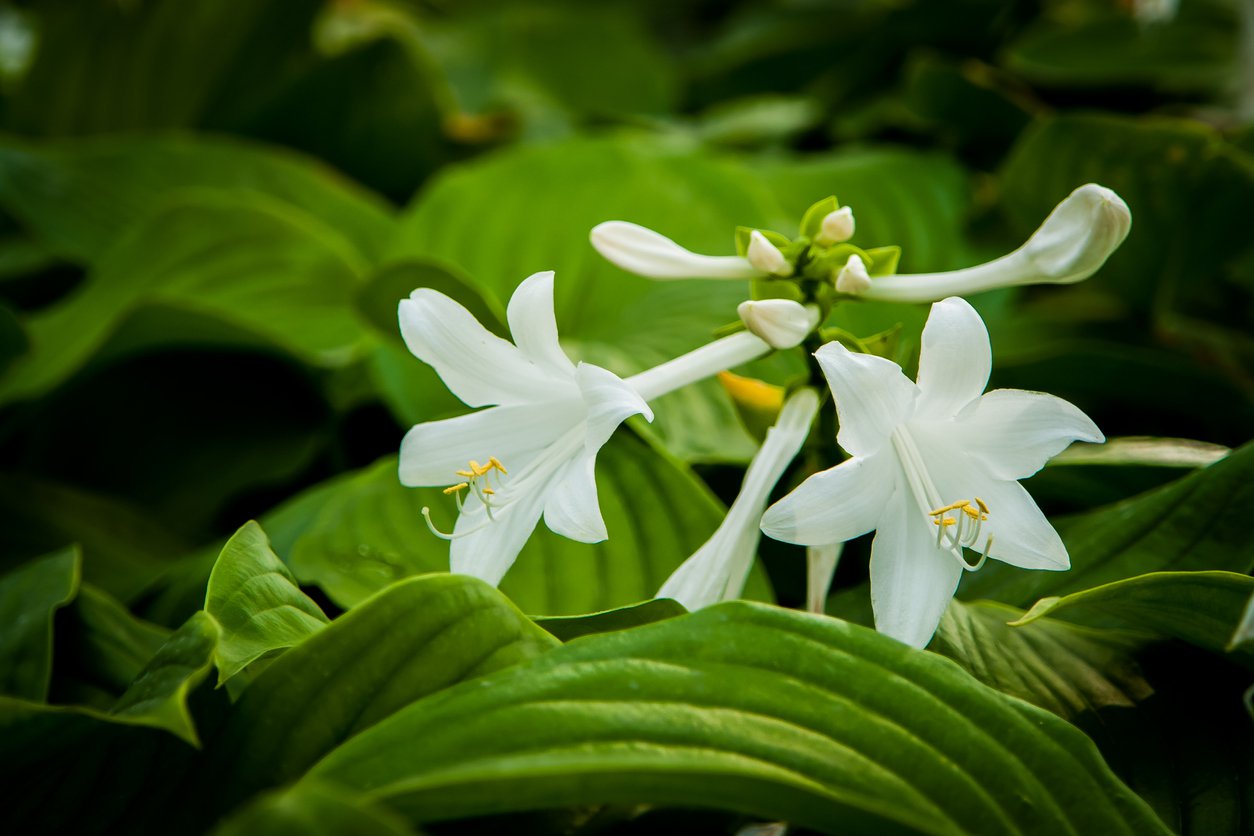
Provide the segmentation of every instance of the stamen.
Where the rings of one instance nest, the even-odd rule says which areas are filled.
[[[954,519],[946,517],[944,518],[933,520],[933,524],[940,526],[947,526],[945,527],[956,525],[958,521]]]
[[[464,482],[459,483],[444,489],[443,492],[446,495],[457,493],[469,487],[469,483]]]
[[[954,510],[971,505],[968,500],[961,500],[928,512],[930,516],[936,516]]]
[[[972,500],[960,500],[928,512],[937,528],[937,548],[947,548],[966,571],[976,571],[984,565],[993,541],[992,533],[988,535],[982,555],[974,565],[967,562],[962,551],[967,548],[974,548],[982,534],[982,522],[989,518],[990,509],[982,499],[977,497]]]
[[[496,457],[489,457],[489,464],[503,475],[508,475],[508,472],[502,464]]]
[[[983,514],[987,515],[990,510],[988,506],[981,498],[977,496],[973,499]]]

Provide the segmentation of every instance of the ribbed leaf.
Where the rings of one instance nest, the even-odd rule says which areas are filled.
[[[732,603],[629,631],[581,639],[531,662],[418,702],[339,748],[311,771],[311,776],[352,787],[419,822],[479,814],[607,802],[673,804],[736,810],[830,833],[957,833],[1165,833],[1144,804],[1114,778],[1083,734],[1051,715],[979,685],[949,662],[844,622],[759,605]]]
[[[208,581],[204,609],[220,626],[222,634],[215,650],[215,662],[219,670],[218,684],[222,685],[255,660],[270,652],[296,645],[325,626],[328,620],[318,605],[301,591],[290,571],[272,551],[265,533],[257,523],[249,521],[224,546]]]
[[[213,830],[213,836],[288,836],[299,833],[305,836],[413,836],[417,833],[401,819],[388,811],[368,804],[355,795],[333,786],[316,784],[311,782],[261,796]]]
[[[0,693],[34,701],[43,701],[47,697],[52,667],[53,635],[53,617],[56,610],[69,603],[77,595],[81,573],[81,557],[77,548],[71,548],[25,565],[0,578]]]

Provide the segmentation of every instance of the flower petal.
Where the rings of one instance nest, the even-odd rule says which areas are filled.
[[[831,342],[819,349],[815,355],[826,376],[834,396],[840,424],[837,442],[853,456],[868,456],[886,444],[893,429],[912,415],[918,388],[902,373],[898,365],[887,359],[871,355],[851,352],[838,342]]]
[[[985,394],[960,414],[958,420],[963,446],[980,459],[993,475],[1000,479],[1023,479],[1039,471],[1050,458],[1064,450],[1072,441],[1103,442],[1105,437],[1090,418],[1068,401],[1048,394],[1018,390],[995,390]]]
[[[846,541],[863,534],[874,528],[894,490],[895,470],[892,456],[888,452],[868,457],[855,457],[835,467],[812,475],[793,491],[768,509],[762,519],[761,530],[774,539],[797,544],[819,546]]]
[[[507,317],[511,333],[515,343],[525,356],[534,363],[559,375],[571,375],[574,370],[574,365],[560,347],[554,310],[553,289],[554,274],[551,270],[534,274],[523,281],[514,292],[508,304]]]
[[[419,288],[399,304],[398,313],[401,333],[411,352],[422,361],[432,366],[453,393],[469,406],[532,402],[552,394],[561,381],[550,372],[533,363],[515,346],[488,331],[461,305],[446,295],[427,288]]]
[[[934,535],[904,487],[893,494],[877,527],[870,562],[871,597],[877,630],[916,648],[924,648],[933,636],[943,614],[955,592],[963,570],[952,555],[937,549]]]
[[[575,377],[586,408],[586,451],[593,456],[608,440],[619,425],[631,415],[642,414],[649,421],[653,421],[653,412],[638,392],[613,373],[601,367],[581,362],[576,368]]]
[[[962,298],[952,297],[933,304],[923,334],[917,381],[920,392],[918,414],[938,419],[950,418],[982,394],[987,384],[991,368],[991,351],[987,329],[975,309]]]
[[[595,453],[580,455],[567,464],[555,478],[544,507],[544,521],[551,530],[558,534],[579,542],[594,543],[607,539],[608,535],[600,509],[595,474]]]
[[[623,221],[608,221],[595,226],[589,236],[595,249],[610,262],[629,272],[656,279],[706,278],[711,279],[751,279],[763,275],[747,259],[736,256],[710,256],[695,254],[661,234],[639,225]]]
[[[459,537],[452,541],[450,551],[451,572],[477,577],[496,587],[513,564],[539,521],[547,496],[543,489],[522,493],[503,511],[495,513],[495,522],[488,521],[482,505],[472,498],[467,499],[465,508],[458,518],[453,532]]]
[[[565,404],[561,402],[493,407],[458,417],[415,425],[406,434],[401,445],[399,461],[399,477],[402,484],[410,487],[450,485],[462,480],[455,472],[464,469],[470,459],[486,463],[490,456],[495,456],[509,469],[523,469],[536,454],[569,430],[579,414],[579,400],[572,399]]]

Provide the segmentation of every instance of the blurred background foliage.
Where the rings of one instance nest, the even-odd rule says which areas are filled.
[[[699,345],[732,318],[744,286],[639,280],[601,261],[586,240],[592,225],[615,217],[648,225],[701,252],[731,252],[736,224],[792,230],[808,204],[831,193],[856,209],[861,244],[902,244],[904,273],[961,267],[1013,249],[1074,187],[1091,180],[1116,189],[1133,209],[1133,233],[1103,271],[1080,286],[1000,290],[973,300],[987,319],[997,359],[993,385],[1052,391],[1087,410],[1109,435],[1174,435],[1237,447],[1254,426],[1254,244],[1247,214],[1254,192],[1254,9],[1239,0],[951,0],[778,0],[774,2],[301,0],[34,0],[0,3],[0,570],[77,542],[86,580],[152,619],[174,627],[197,608],[217,546],[246,519],[258,517],[298,577],[343,608],[400,576],[446,567],[445,545],[426,535],[416,510],[432,497],[396,485],[393,456],[408,425],[464,409],[399,342],[394,304],[416,286],[433,286],[461,300],[498,330],[509,291],[532,271],[556,269],[559,324],[569,352],[627,375]],[[715,526],[755,445],[724,390],[711,381],[661,401],[658,421],[612,443],[599,474],[611,541],[591,548],[539,533],[503,587],[528,613],[581,613],[644,599]],[[1048,511],[1079,511],[1177,477],[1177,469],[1089,467],[1046,470],[1031,486]],[[835,322],[865,336],[902,324],[896,354],[909,364],[926,308],[856,303],[837,310]],[[804,570],[796,554],[768,543],[765,568],[781,604],[801,601]],[[796,359],[775,358],[747,370],[778,383],[798,371]],[[846,560],[839,585],[858,583],[866,561]]]

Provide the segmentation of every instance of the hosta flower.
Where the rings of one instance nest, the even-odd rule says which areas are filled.
[[[412,354],[432,366],[452,392],[470,407],[489,407],[471,414],[415,425],[402,440],[399,467],[400,482],[408,486],[443,486],[459,513],[451,533],[439,530],[426,507],[422,511],[433,533],[450,541],[451,570],[498,584],[542,517],[551,531],[581,542],[599,542],[608,536],[599,507],[594,471],[597,453],[621,422],[635,413],[653,419],[647,401],[770,352],[771,346],[750,332],[736,333],[624,380],[597,365],[571,362],[559,345],[553,306],[553,272],[542,272],[527,278],[513,294],[506,313],[514,343],[490,333],[460,304],[433,289],[418,289],[398,306],[401,332]]]
[[[760,520],[770,493],[807,438],[811,423],[818,409],[818,398],[813,389],[803,389],[790,396],[746,472],[741,489],[723,521],[711,537],[668,578],[656,596],[672,598],[692,610],[740,596],[753,563],[760,537]]]
[[[458,417],[415,425],[405,436],[400,450],[399,477],[406,486],[445,486],[461,511],[451,534],[435,531],[451,541],[451,570],[498,584],[542,516],[554,532],[582,542],[597,542],[607,537],[598,502],[594,468],[597,453],[624,419],[638,413],[652,419],[650,408],[638,392],[613,373],[588,363],[574,364],[560,348],[553,309],[553,272],[540,272],[528,278],[515,291],[509,303],[507,316],[514,344],[489,332],[460,304],[433,289],[418,289],[398,306],[401,332],[412,354],[432,366],[450,390],[469,406],[490,408]]]
[[[1068,569],[1070,560],[1060,538],[1018,480],[1031,475],[1074,440],[1097,442],[1105,440],[1093,422],[1072,404],[1047,394],[1014,390],[983,392],[991,369],[991,355],[987,331],[973,307],[955,297],[933,305],[924,333],[917,382],[910,382],[895,363],[876,356],[853,353],[833,342],[815,353],[834,394],[840,425],[837,441],[853,457],[838,466],[814,475],[766,512],[761,525],[766,534],[783,541],[815,546],[845,541],[875,529],[870,566],[872,604],[878,629],[918,648],[929,642],[964,570],[978,568],[986,557],[1028,569]]]

